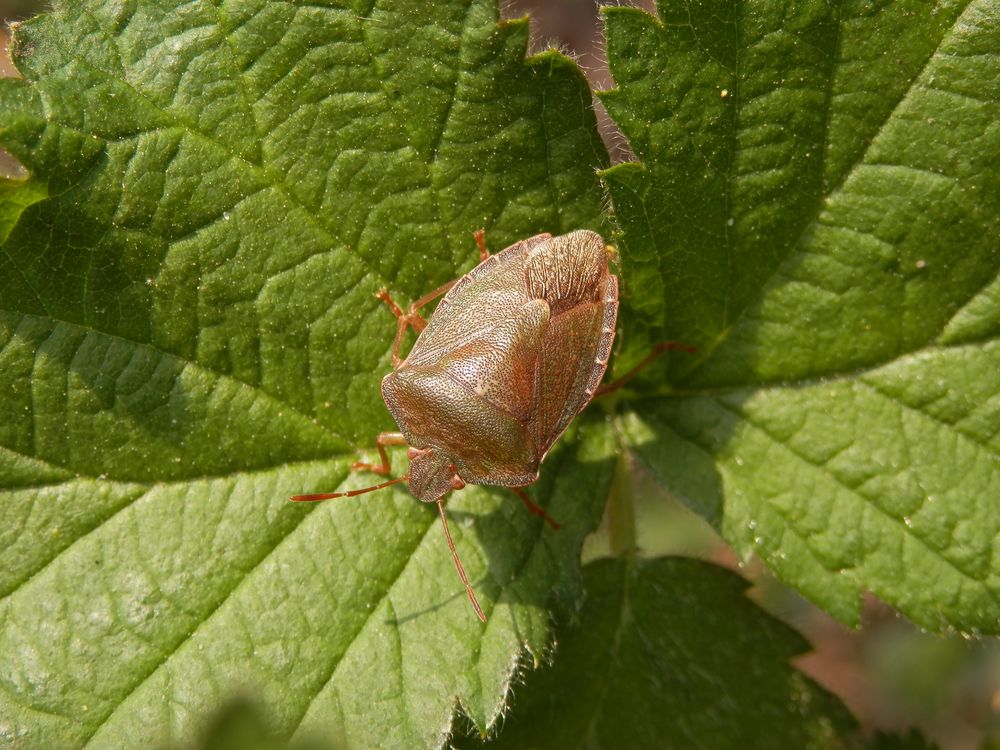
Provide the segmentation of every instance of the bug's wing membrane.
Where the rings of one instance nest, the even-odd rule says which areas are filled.
[[[605,372],[613,343],[617,314],[617,278],[608,275],[603,281],[600,301],[577,306],[552,319],[538,359],[535,392],[536,396],[534,418],[529,428],[540,456],[544,455],[569,424],[591,400]],[[567,341],[574,342],[573,346],[566,346]]]

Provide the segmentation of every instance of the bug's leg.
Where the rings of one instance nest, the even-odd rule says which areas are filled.
[[[406,330],[409,325],[408,317],[393,299],[384,287],[377,292],[375,296],[386,304],[392,313],[397,319],[397,329],[391,351],[392,364],[394,368],[398,368],[402,361],[402,359],[399,354]]]
[[[445,294],[457,283],[459,279],[455,279],[443,285],[431,292],[423,296],[411,304],[407,316],[408,323],[419,333],[426,327],[427,322],[419,313],[420,308],[437,298]]]
[[[409,322],[419,333],[426,326],[426,322],[418,312],[420,308],[449,291],[461,278],[452,280],[420,298],[411,304],[408,312]],[[490,252],[486,247],[484,238],[485,230],[481,229],[476,231],[474,235],[480,254],[480,263],[490,257]]]
[[[408,312],[404,312],[384,288],[379,290],[375,296],[386,304],[397,319],[397,329],[391,351],[392,363],[394,368],[398,368],[403,360],[400,353],[407,328],[412,326],[419,334],[426,326],[428,322],[419,314],[419,309],[426,304],[447,292],[458,281],[457,279],[443,285],[429,294],[425,295],[410,305]]]
[[[623,376],[617,380],[600,386],[595,393],[595,397],[599,397],[615,391],[625,385],[662,353],[672,350],[679,350],[691,353],[697,351],[694,347],[670,341],[657,344],[653,349],[642,361]]]
[[[480,253],[480,262],[484,261],[490,257],[490,253],[485,244],[485,229],[482,228],[474,232],[474,237]]]
[[[402,476],[370,487],[354,490],[330,493],[321,493],[298,495],[292,496],[288,499],[293,502],[315,502],[330,499],[345,497],[353,497],[382,489],[398,483],[404,482],[409,479],[409,475],[406,474]]]
[[[544,519],[549,526],[554,530],[561,528],[561,525],[557,522],[542,508],[532,501],[523,488],[517,487],[510,488],[521,500],[527,510],[531,513]]]
[[[385,288],[380,289],[375,296],[387,304],[390,310],[397,319],[397,330],[392,349],[392,360],[394,368],[398,368],[403,360],[400,354],[405,333],[408,327],[413,327],[418,334],[423,331],[428,323],[419,312],[420,308],[448,292],[461,279],[455,279],[444,284],[413,302],[405,313],[393,299]],[[485,230],[481,229],[474,234],[480,255],[480,263],[490,257],[490,253],[485,244],[484,236]]]
[[[480,620],[485,623],[487,619],[478,601],[461,561],[450,533],[444,508],[444,498],[443,496],[436,501],[438,506],[441,519],[445,535],[454,560],[457,571],[465,587],[468,598]]]
[[[363,470],[370,471],[377,474],[386,475],[390,474],[390,465],[389,458],[385,450],[385,446],[408,445],[402,433],[396,432],[386,432],[380,434],[376,440],[376,446],[381,458],[381,464],[377,465],[364,462],[356,462],[351,465],[351,470]]]

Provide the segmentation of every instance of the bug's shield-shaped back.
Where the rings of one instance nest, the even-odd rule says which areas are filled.
[[[536,363],[549,321],[549,306],[541,300],[533,300],[513,310],[513,315],[481,330],[478,335],[447,352],[434,364],[402,367],[384,378],[381,390],[387,404],[410,445],[431,449],[431,454],[411,461],[411,488],[421,499],[434,500],[450,488],[451,463],[465,482],[506,486],[523,486],[536,480],[539,458],[526,427],[532,414]],[[435,470],[444,477],[431,478]]]
[[[468,387],[481,399],[513,417],[521,425],[527,424],[533,412],[537,361],[549,326],[550,312],[548,305],[542,300],[529,300],[517,309],[513,317],[499,322],[493,329],[457,348],[441,362],[449,376]]]
[[[519,309],[531,299],[526,292],[524,277],[524,256],[532,249],[551,239],[550,235],[542,234],[520,241],[490,257],[459,280],[441,301],[424,331],[419,337],[405,361],[404,367],[420,367],[434,364],[465,343],[488,335],[502,321],[517,318]]]

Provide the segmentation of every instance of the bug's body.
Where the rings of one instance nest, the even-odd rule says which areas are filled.
[[[553,443],[593,397],[605,372],[614,338],[618,301],[617,278],[608,271],[608,250],[599,235],[586,230],[558,237],[542,234],[521,241],[488,258],[451,287],[404,361],[382,381],[382,396],[412,451],[408,483],[415,496],[430,503],[462,483],[522,487],[537,480],[539,465]]]
[[[617,278],[608,271],[610,250],[594,232],[582,230],[556,237],[542,234],[520,241],[491,257],[477,232],[482,262],[467,275],[420,298],[405,313],[383,288],[378,294],[398,320],[392,351],[393,371],[382,380],[382,395],[401,432],[381,434],[376,443],[382,463],[353,465],[385,475],[391,471],[385,445],[408,445],[409,473],[371,487],[348,491],[293,496],[292,500],[309,502],[362,494],[407,480],[416,498],[437,504],[446,538],[469,599],[481,621],[486,619],[463,567],[448,528],[443,495],[468,483],[511,487],[528,510],[558,529],[558,524],[521,489],[537,480],[539,465],[554,442],[594,396],[618,388],[661,352],[677,346],[663,343],[620,381],[599,388],[613,346],[618,305]],[[405,360],[399,354],[408,327],[421,333]],[[429,323],[419,314],[420,307],[445,294]]]

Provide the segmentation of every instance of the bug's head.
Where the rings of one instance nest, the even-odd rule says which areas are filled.
[[[411,447],[408,451],[408,456],[410,460],[409,473],[409,487],[414,496],[424,502],[435,502],[445,494],[454,489],[461,489],[454,481],[457,477],[454,464],[449,457],[437,450],[431,449],[419,449]]]
[[[424,502],[436,502],[451,490],[457,490],[465,487],[465,482],[459,478],[453,461],[441,451],[409,447],[407,455],[410,461],[409,471],[402,476],[373,486],[353,490],[330,493],[319,493],[293,496],[289,499],[295,502],[309,502],[346,497],[352,497],[382,489],[398,483],[406,481],[413,495]]]

